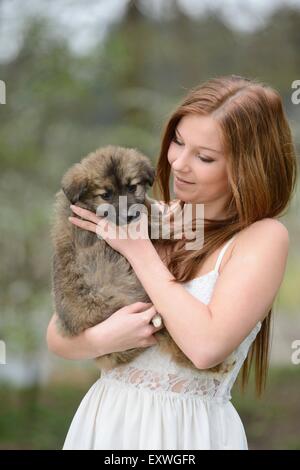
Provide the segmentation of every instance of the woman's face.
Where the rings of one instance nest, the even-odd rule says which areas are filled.
[[[229,188],[227,172],[227,162],[222,148],[221,135],[221,130],[217,122],[211,116],[205,116],[189,114],[183,117],[179,122],[175,131],[175,135],[169,147],[168,154],[168,160],[170,164],[174,178],[174,192],[179,199],[185,202],[198,203],[205,204],[205,217],[223,216],[222,212],[229,195]],[[188,182],[189,183],[181,183],[177,179],[177,177]]]

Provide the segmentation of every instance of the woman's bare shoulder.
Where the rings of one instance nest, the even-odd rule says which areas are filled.
[[[260,245],[269,248],[272,252],[275,249],[282,253],[286,254],[289,246],[289,234],[288,230],[283,223],[276,219],[272,218],[265,218],[255,222],[238,233],[233,244],[233,251],[239,251],[245,253],[253,250],[256,246]]]
[[[271,218],[265,218],[260,220],[253,223],[244,229],[237,235],[236,240],[237,242],[243,240],[248,240],[254,236],[268,240],[270,240],[270,235],[274,234],[275,237],[279,237],[286,240],[289,240],[289,233],[287,228],[282,222],[277,219]]]

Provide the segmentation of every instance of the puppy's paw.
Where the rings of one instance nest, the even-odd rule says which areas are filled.
[[[157,328],[162,326],[162,317],[158,314],[156,314],[152,319],[151,321],[154,326],[155,327]]]

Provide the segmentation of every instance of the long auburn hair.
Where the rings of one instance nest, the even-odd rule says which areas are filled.
[[[170,205],[170,192],[169,185],[171,170],[167,157],[169,146],[175,135],[175,130],[182,117],[189,114],[208,115],[214,118],[221,128],[224,155],[228,162],[229,197],[225,208],[227,217],[221,220],[204,219],[204,242],[201,250],[188,250],[184,249],[185,237],[180,240],[156,240],[155,244],[164,246],[166,255],[167,266],[177,282],[185,282],[194,278],[204,260],[234,235],[255,222],[265,218],[273,218],[284,215],[295,191],[298,171],[296,153],[288,121],[285,114],[281,97],[276,90],[265,84],[256,80],[233,75],[211,79],[190,90],[187,95],[171,115],[163,131],[161,147],[156,167],[156,177],[153,189],[154,196]],[[243,365],[241,388],[243,392],[249,380],[252,363],[255,356],[255,372],[256,394],[259,398],[266,387],[267,373],[269,368],[271,320],[274,304],[263,321],[261,328],[250,348]],[[185,202],[179,201],[182,209]]]

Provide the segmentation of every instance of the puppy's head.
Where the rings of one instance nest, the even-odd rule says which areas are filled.
[[[109,218],[113,218],[116,223],[125,224],[138,217],[140,213],[134,213],[134,206],[137,204],[144,204],[147,188],[153,185],[155,175],[155,171],[149,159],[135,149],[130,149],[121,147],[109,146],[108,147],[100,148],[88,155],[68,170],[62,180],[62,188],[70,203],[79,205],[95,212],[98,207],[98,214]]]

